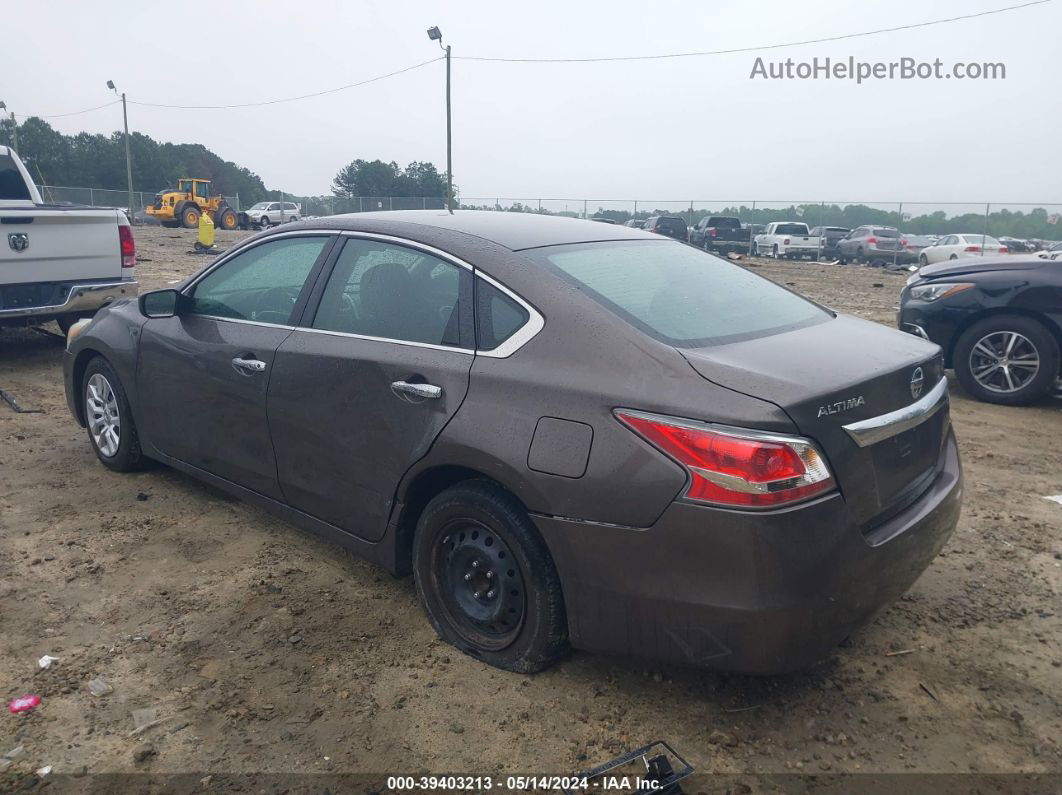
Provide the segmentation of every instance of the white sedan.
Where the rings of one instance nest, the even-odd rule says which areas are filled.
[[[922,249],[919,255],[919,265],[923,266],[944,261],[974,256],[992,256],[1008,253],[1008,248],[993,237],[981,234],[952,234],[943,236],[935,243]]]

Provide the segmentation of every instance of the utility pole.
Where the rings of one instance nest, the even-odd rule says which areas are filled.
[[[438,27],[431,27],[427,32],[430,40],[438,41],[441,49],[445,52],[446,68],[446,127],[447,149],[447,208],[449,212],[453,212],[452,152],[451,92],[451,45],[442,45],[442,33]]]
[[[127,176],[128,203],[130,216],[129,221],[133,224],[135,211],[133,200],[133,193],[131,167],[131,158],[130,141],[128,124],[126,95],[123,91],[120,95],[123,108],[123,121],[124,131],[125,153]],[[107,80],[107,87],[118,94],[117,90],[113,81]]]

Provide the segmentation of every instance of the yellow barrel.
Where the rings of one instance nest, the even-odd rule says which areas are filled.
[[[215,238],[215,225],[208,213],[204,212],[200,217],[198,227],[198,241],[201,246],[206,248],[210,248],[214,246]]]

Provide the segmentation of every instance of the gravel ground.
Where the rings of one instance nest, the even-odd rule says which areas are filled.
[[[124,477],[101,468],[64,405],[60,340],[26,330],[0,334],[0,386],[37,413],[16,414],[0,403],[0,690],[6,698],[37,692],[44,702],[27,716],[0,715],[0,755],[22,745],[22,756],[0,766],[0,789],[46,764],[57,773],[149,771],[153,773],[371,772],[571,772],[653,739],[666,738],[703,773],[1062,773],[1062,601],[1062,506],[1042,497],[1062,493],[1062,403],[1015,410],[971,402],[953,382],[953,414],[968,478],[963,517],[947,548],[907,595],[813,670],[788,677],[747,678],[579,653],[539,676],[522,676],[489,669],[437,641],[417,603],[413,586],[166,467]],[[758,260],[747,265],[834,308],[891,325],[903,276],[870,269]],[[137,229],[143,287],[164,287],[205,264],[191,252],[192,231]],[[100,677],[113,691],[91,696],[86,684]],[[60,658],[47,671],[37,670],[37,658],[46,653]],[[242,233],[218,233],[221,246]]]

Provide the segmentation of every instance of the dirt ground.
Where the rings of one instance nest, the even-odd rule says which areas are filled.
[[[411,578],[399,579],[166,467],[128,476],[113,474],[96,463],[84,433],[68,415],[63,395],[60,339],[29,330],[0,333],[0,387],[37,413],[16,414],[0,403],[0,686],[4,699],[35,692],[44,702],[28,715],[0,714],[0,756],[22,746],[13,762],[0,761],[0,788],[46,764],[55,772],[251,773],[272,772],[470,773],[567,772],[588,767],[650,740],[664,738],[704,773],[1062,773],[1062,506],[1043,497],[1062,493],[1062,400],[1020,410],[971,402],[953,381],[953,414],[968,479],[962,521],[945,550],[907,595],[812,671],[788,677],[756,679],[577,653],[547,672],[528,677],[487,668],[438,641],[418,606]],[[903,275],[855,267],[754,261],[756,271],[837,309],[891,325]],[[137,228],[142,287],[166,286],[206,263],[191,253],[192,231]],[[137,731],[133,711],[151,709],[157,722]],[[86,685],[100,677],[114,690],[91,696]],[[37,668],[44,653],[60,658],[46,671]],[[241,233],[218,233],[225,246]]]

